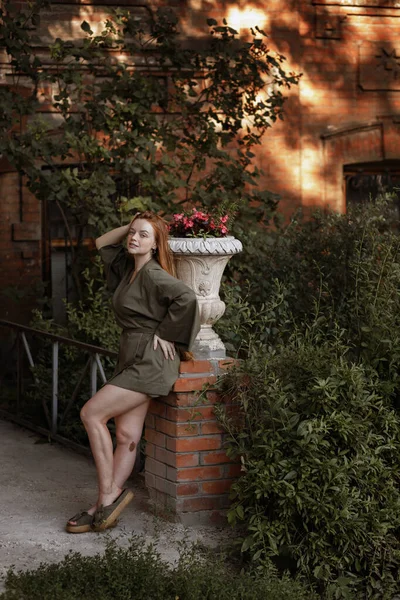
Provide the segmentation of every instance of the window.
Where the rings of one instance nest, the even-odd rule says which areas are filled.
[[[400,160],[390,160],[386,161],[371,163],[363,163],[352,165],[348,165],[344,167],[344,174],[346,201],[346,205],[354,203],[362,203],[367,201],[371,198],[374,199],[378,196],[385,193],[393,193],[395,196],[395,202],[398,212],[400,207]]]

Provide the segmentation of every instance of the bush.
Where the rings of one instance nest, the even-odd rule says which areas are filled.
[[[238,284],[233,285],[223,284],[223,294],[226,305],[226,310],[223,318],[215,324],[215,329],[222,338],[230,356],[246,357],[261,345],[269,347],[278,339],[283,339],[293,328],[293,318],[290,312],[289,303],[292,299],[293,290],[290,286],[283,284],[277,279],[270,283],[269,295],[265,302],[254,302],[252,285],[248,282],[242,287]]]
[[[326,307],[333,309],[336,315],[342,312],[347,314],[346,303],[349,295],[353,295],[360,281],[360,270],[353,268],[355,261],[374,257],[382,260],[374,265],[383,265],[384,252],[381,243],[398,243],[398,219],[391,196],[385,196],[367,204],[349,207],[346,215],[318,210],[306,218],[301,210],[297,211],[287,224],[275,220],[275,228],[246,231],[240,229],[240,223],[235,224],[235,234],[244,242],[244,251],[230,262],[226,271],[226,281],[236,280],[242,289],[250,288],[252,303],[256,304],[268,301],[277,279],[291,291],[289,307],[292,314],[301,319],[314,312],[316,299],[320,310]]]
[[[244,361],[219,382],[221,393],[239,406],[239,418],[230,416],[221,405],[218,414],[226,429],[229,456],[241,456],[243,475],[234,486],[229,518],[232,523],[244,523],[246,532],[241,541],[241,549],[256,563],[268,557],[317,583],[324,597],[349,597],[391,599],[400,588],[400,416],[398,412],[400,357],[400,237],[391,217],[391,205],[383,200],[344,215],[318,214],[305,224],[290,224],[283,234],[274,233],[274,244],[265,249],[265,272],[279,278],[279,283],[264,276],[258,288],[260,300],[269,289],[269,299],[261,304],[242,299],[236,309],[231,335],[240,346]]]
[[[177,566],[171,566],[165,562],[151,545],[146,547],[144,539],[136,537],[131,540],[129,548],[118,548],[115,543],[109,543],[104,554],[91,557],[85,557],[78,553],[69,553],[61,563],[48,565],[43,564],[36,570],[16,573],[9,571],[6,580],[6,591],[0,595],[0,600],[159,600],[274,600],[316,600],[315,594],[299,582],[295,581],[286,576],[280,579],[271,564],[263,575],[247,572],[240,572],[227,563],[222,555],[217,557],[202,553],[192,548],[181,552]]]
[[[98,345],[109,350],[118,351],[121,328],[117,325],[111,303],[111,296],[107,288],[103,265],[99,256],[96,256],[90,268],[86,268],[82,273],[83,277],[85,292],[85,298],[75,304],[71,302],[66,304],[68,321],[68,335],[73,338],[92,344]]]
[[[278,557],[278,563],[295,569],[321,584],[321,590],[363,584],[373,597],[391,597],[400,575],[400,545],[396,536],[400,531],[400,419],[373,368],[349,362],[339,332],[322,342],[319,331],[310,330],[306,333],[295,332],[286,345],[267,355],[252,356],[224,380],[224,391],[240,405],[245,426],[240,426],[222,414],[222,420],[229,432],[229,455],[242,457],[243,474],[233,487],[233,502],[228,515],[231,523],[245,522],[248,533],[242,541],[241,551],[250,553],[253,562],[267,557]],[[388,596],[373,595],[384,591]]]

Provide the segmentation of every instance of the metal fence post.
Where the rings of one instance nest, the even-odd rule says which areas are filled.
[[[97,391],[97,363],[93,355],[91,357],[91,396],[94,396]]]
[[[20,335],[23,342],[28,359],[29,364],[32,369],[35,367],[31,352],[30,351],[29,345],[28,343],[24,332],[23,331]],[[37,381],[37,379],[35,376],[35,381]]]
[[[17,414],[19,414],[21,409],[22,392],[23,364],[23,356],[22,351],[21,336],[20,332],[17,332],[17,404]]]
[[[57,341],[53,342],[52,363],[53,372],[52,391],[52,416],[51,414],[52,422],[52,434],[56,434],[57,430],[58,412],[58,370],[59,362],[58,360],[59,342]]]
[[[94,353],[96,354],[94,356],[98,367],[103,384],[105,384],[107,380],[105,374],[100,358],[98,353]]]

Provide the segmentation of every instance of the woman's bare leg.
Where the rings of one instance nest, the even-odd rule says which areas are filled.
[[[116,439],[117,445],[114,453],[113,470],[113,480],[119,488],[123,488],[124,484],[132,472],[135,462],[137,453],[137,449],[141,438],[144,422],[149,405],[150,399],[148,398],[146,402],[115,418],[116,432]]]
[[[97,471],[99,490],[97,502],[88,512],[94,514],[96,507],[102,505],[107,506],[113,502],[122,491],[120,486],[114,481],[113,448],[111,436],[107,424],[110,418],[119,416],[144,404],[148,405],[149,397],[145,394],[124,389],[107,383],[84,405],[81,411],[81,419],[88,434],[90,445],[95,462]]]

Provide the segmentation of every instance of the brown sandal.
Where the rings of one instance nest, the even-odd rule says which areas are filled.
[[[66,528],[65,528],[68,533],[84,533],[88,532],[92,530],[92,526],[94,515],[90,515],[87,511],[81,511],[72,517],[69,521],[75,521],[75,525],[67,521]]]
[[[72,533],[84,533],[88,532],[93,531],[93,523],[94,515],[91,515],[85,511],[81,511],[83,512],[78,513],[68,521],[76,521],[75,525],[68,522],[67,523],[65,528],[67,532]],[[116,520],[108,526],[110,528],[114,527],[118,524],[118,520]]]
[[[134,496],[133,492],[127,488],[125,489],[111,505],[105,506],[101,505],[99,509],[95,513],[92,525],[92,530],[97,531],[102,531],[115,525],[116,520],[124,509],[132,500]]]

